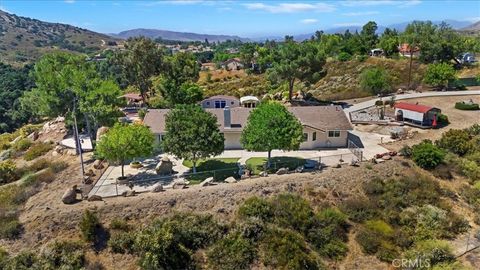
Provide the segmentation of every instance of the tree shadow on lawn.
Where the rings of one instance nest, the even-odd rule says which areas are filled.
[[[218,159],[211,159],[199,162],[199,165],[197,165],[197,173],[193,174],[191,169],[186,177],[192,184],[196,184],[210,177],[214,177],[214,181],[222,181],[229,177],[233,177],[237,179],[239,178],[238,172],[239,170],[237,162],[226,162],[222,160]]]

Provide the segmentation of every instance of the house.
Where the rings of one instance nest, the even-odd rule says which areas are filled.
[[[289,107],[288,110],[296,116],[303,126],[303,132],[304,142],[300,144],[300,149],[342,148],[348,146],[348,134],[352,127],[348,119],[340,106],[309,106],[307,107]],[[253,109],[249,108],[239,107],[232,108],[226,107],[222,109],[204,109],[216,116],[220,131],[224,134],[225,140],[225,149],[242,149],[240,139],[243,128],[246,126],[248,117],[250,113]],[[144,119],[144,124],[149,127],[155,135],[157,142],[161,142],[162,138],[165,134],[165,117],[169,110],[167,109],[153,109],[148,111]]]
[[[240,59],[238,58],[232,58],[222,63],[222,68],[226,69],[227,70],[239,70],[243,68],[244,66]]]
[[[242,107],[251,108],[255,108],[260,102],[258,98],[254,96],[245,96],[240,98],[240,103]]]
[[[420,48],[418,47],[411,48],[409,44],[405,43],[401,44],[400,44],[398,48],[399,49],[399,53],[401,56],[408,57],[412,56],[415,57],[419,57],[420,55]]]
[[[460,63],[465,64],[471,64],[475,62],[476,62],[475,55],[472,53],[468,53],[468,52],[460,55],[457,59]]]
[[[379,48],[377,48],[370,50],[370,51],[369,55],[375,57],[380,57],[384,56],[384,52],[383,49]]]
[[[404,102],[399,102],[394,104],[395,112],[395,119],[410,125],[421,127],[437,127],[438,116],[441,114],[441,110],[437,108],[424,105],[410,103]]]
[[[130,106],[138,106],[142,104],[143,103],[143,99],[141,95],[136,93],[127,93],[123,95],[118,98],[123,98],[127,101],[127,105]]]
[[[216,67],[215,63],[207,62],[209,63],[202,63],[201,66],[201,70],[204,71],[212,71],[216,69]]]
[[[231,96],[221,95],[218,95],[207,98],[200,102],[202,108],[224,108],[227,106],[231,108],[238,107],[240,106],[240,102],[238,98]]]

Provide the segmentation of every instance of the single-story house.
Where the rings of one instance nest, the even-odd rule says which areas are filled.
[[[243,68],[244,66],[240,59],[238,58],[231,58],[222,63],[222,68],[226,69],[227,70],[239,70]]]
[[[369,55],[375,57],[379,57],[384,56],[384,50],[380,48],[376,48],[371,50],[370,51]]]
[[[304,136],[304,142],[300,145],[300,149],[341,148],[348,147],[348,134],[352,127],[348,119],[340,106],[309,106],[307,107],[289,107],[288,110],[296,116],[303,126]],[[216,116],[220,131],[224,134],[225,140],[225,149],[242,149],[240,139],[243,128],[247,125],[247,120],[252,108],[236,107],[232,108],[226,107],[223,109],[204,109]],[[151,109],[147,113],[144,119],[144,124],[149,127],[155,135],[157,142],[161,142],[164,134],[165,136],[165,117],[169,110],[167,109]]]
[[[206,63],[202,63],[201,66],[201,70],[204,71],[212,71],[216,69],[216,67],[215,63],[208,62]]]
[[[409,44],[407,43],[402,43],[404,44],[400,44],[398,48],[399,49],[399,53],[401,56],[408,57],[412,56],[415,57],[419,57],[420,53],[420,48],[418,47],[411,48]]]
[[[398,102],[394,104],[395,112],[395,117],[397,121],[399,121],[416,126],[425,127],[437,127],[438,116],[441,114],[441,110],[437,108],[424,105],[404,102]]]
[[[123,98],[127,101],[127,105],[131,106],[135,106],[140,105],[143,103],[143,99],[141,95],[137,93],[127,93],[123,95],[118,98]]]
[[[240,102],[241,106],[248,108],[255,108],[260,102],[258,98],[254,96],[245,96],[240,98]]]
[[[231,108],[240,106],[240,103],[239,99],[233,96],[221,95],[217,95],[205,99],[200,102],[202,108],[206,109],[209,108],[224,108],[227,106]]]

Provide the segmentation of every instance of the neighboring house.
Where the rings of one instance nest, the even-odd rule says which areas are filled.
[[[124,98],[127,102],[127,106],[138,106],[142,105],[143,101],[143,100],[140,94],[134,93],[127,93],[123,95],[118,98]]]
[[[239,70],[243,68],[244,66],[240,59],[238,58],[231,58],[233,59],[228,59],[228,60],[222,63],[222,68],[226,69],[227,70]]]
[[[227,106],[231,108],[240,106],[240,102],[238,98],[231,96],[221,95],[217,95],[208,98],[201,101],[201,107],[204,108],[224,108]]]
[[[437,108],[424,105],[402,102],[398,102],[394,104],[395,112],[395,117],[397,121],[401,121],[407,124],[415,126],[424,127],[436,127],[437,125],[438,116],[441,114],[441,110]]]
[[[412,56],[415,57],[419,57],[420,55],[420,48],[416,47],[415,48],[411,48],[408,43],[403,43],[398,47],[399,51],[399,53],[401,56],[408,57]]]
[[[370,51],[369,55],[375,57],[380,57],[384,56],[384,52],[383,49],[379,48],[377,48],[370,50]]]
[[[211,62],[207,63],[202,63],[201,66],[201,70],[204,71],[212,71],[216,69],[216,67],[215,63],[210,63]]]
[[[309,106],[307,107],[289,107],[288,110],[296,116],[303,126],[304,136],[304,142],[300,145],[300,149],[341,148],[348,147],[348,134],[352,127],[348,119],[340,106]],[[211,113],[216,116],[220,131],[224,134],[225,140],[225,149],[243,149],[240,141],[241,133],[247,122],[248,117],[252,109],[240,107],[232,108],[227,107],[223,109],[206,109],[206,111]],[[170,111],[167,109],[153,109],[148,111],[144,119],[145,126],[148,126],[155,135],[157,142],[161,142],[165,132],[165,115]]]
[[[472,53],[467,53],[469,52],[461,54],[457,60],[461,63],[464,64],[471,64],[476,62],[475,55]]]
[[[245,96],[240,98],[240,103],[242,107],[249,108],[255,108],[260,102],[258,98],[254,96]]]

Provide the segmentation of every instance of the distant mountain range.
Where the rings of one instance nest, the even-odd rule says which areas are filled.
[[[144,36],[149,38],[154,39],[160,38],[165,40],[188,41],[205,41],[207,38],[209,42],[222,42],[228,40],[234,40],[249,41],[249,39],[231,35],[223,35],[203,34],[183,32],[179,32],[164,30],[152,29],[148,29],[138,28],[140,29],[135,29],[123,31],[117,34],[110,34],[110,36],[123,39],[127,39],[131,37]]]

